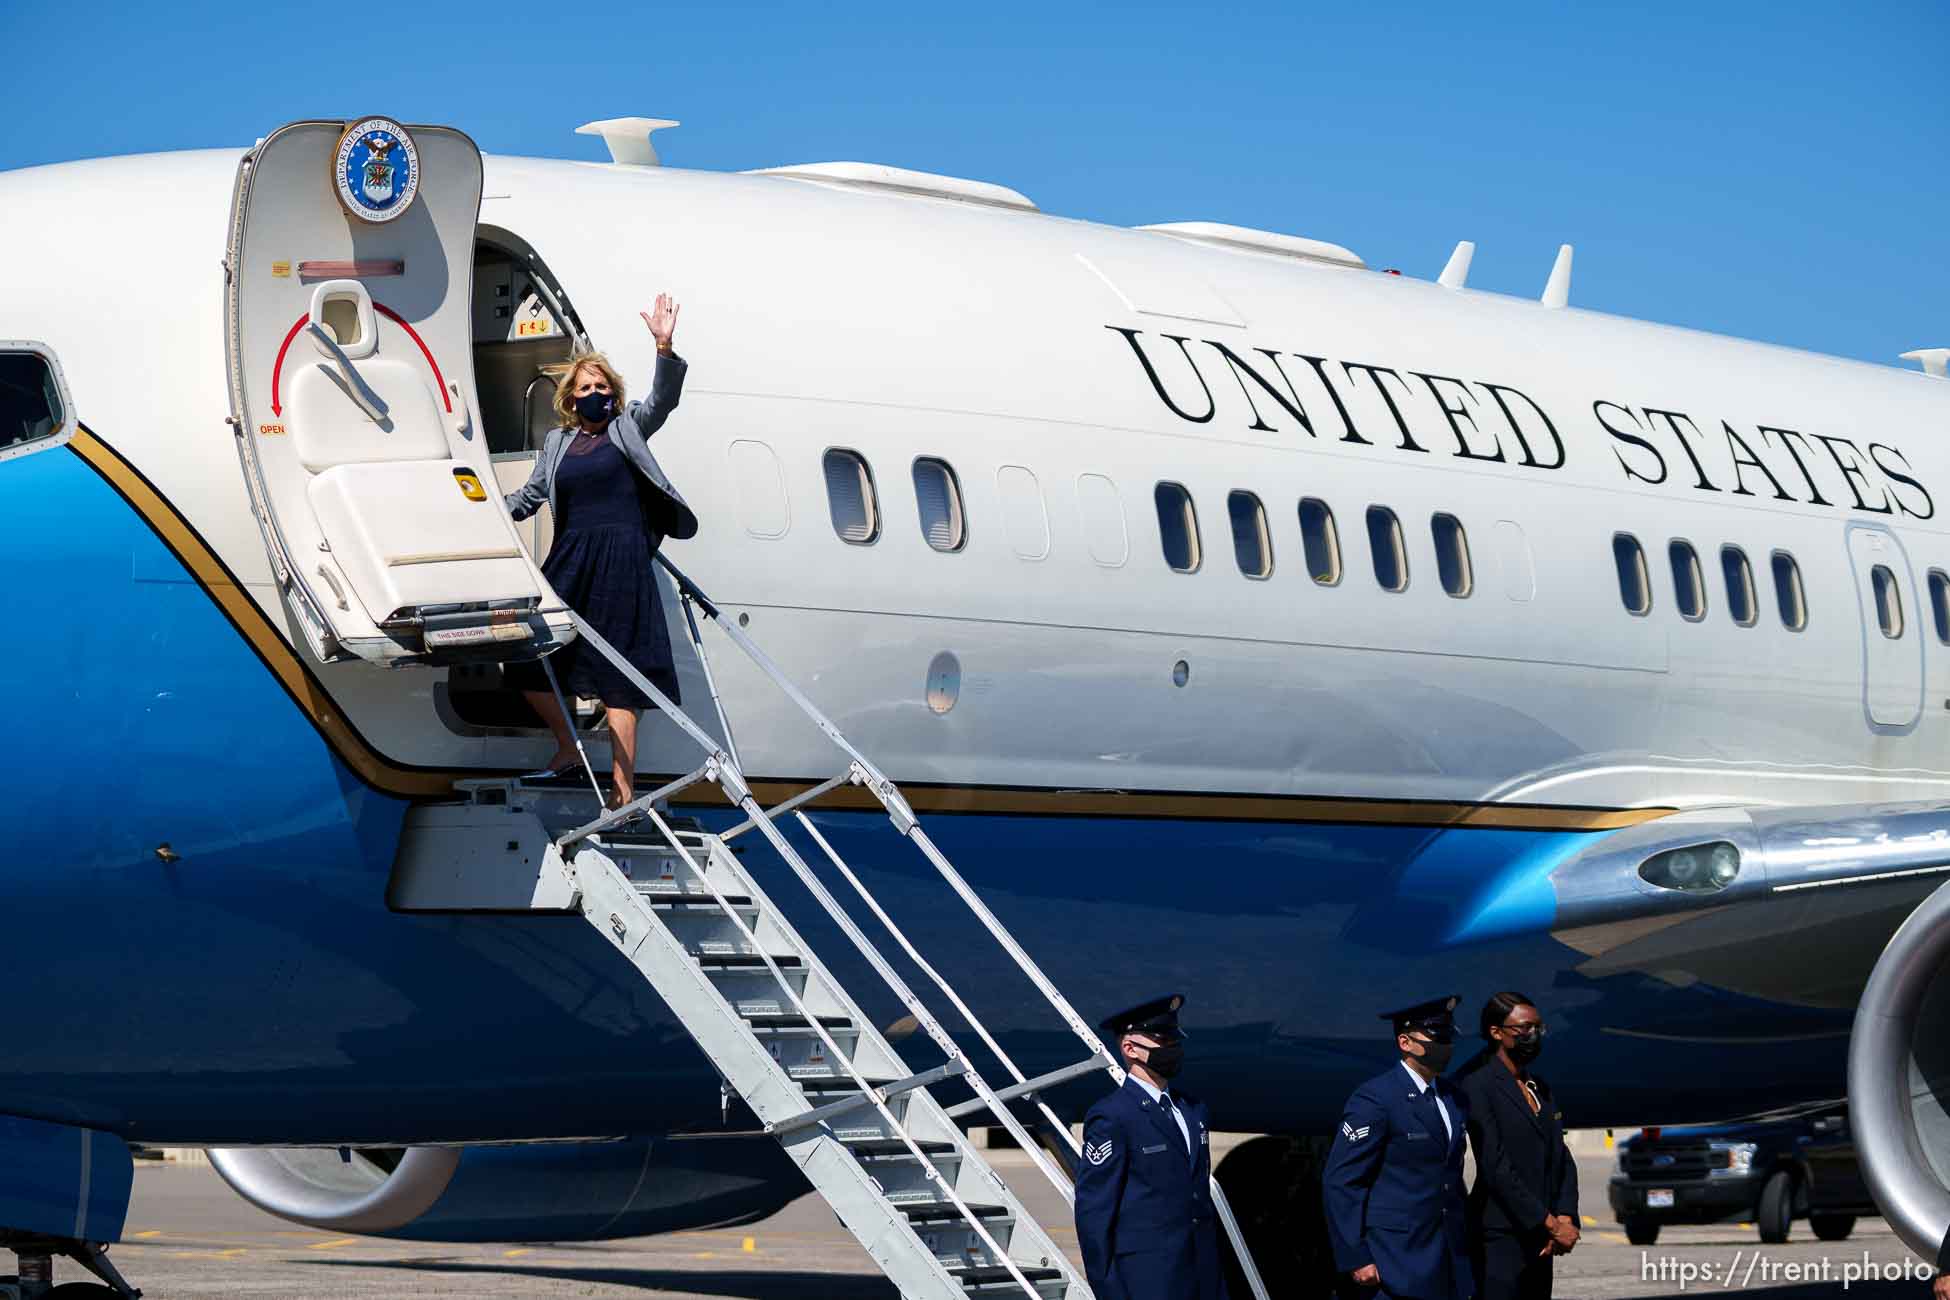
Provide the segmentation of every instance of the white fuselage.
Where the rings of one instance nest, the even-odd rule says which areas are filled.
[[[1950,790],[1945,734],[1950,655],[1931,618],[1928,570],[1950,561],[1939,505],[1950,486],[1950,385],[1921,375],[1385,275],[973,204],[781,179],[491,157],[481,221],[517,233],[548,261],[593,337],[640,391],[653,354],[637,312],[664,290],[684,302],[678,348],[692,364],[681,409],[655,443],[703,526],[669,551],[898,780],[926,785],[1626,807],[1924,799]],[[236,152],[210,151],[44,168],[0,176],[1,336],[42,339],[59,355],[83,422],[134,464],[195,527],[274,623],[286,625],[226,422],[221,257]],[[343,663],[317,669],[333,700],[377,752],[403,766],[458,770],[527,768],[546,752],[538,734],[464,735],[437,719],[434,671]],[[824,746],[739,659],[713,653],[747,771],[784,780],[831,775]],[[872,468],[880,527],[872,545],[846,544],[831,526],[823,454],[856,450]],[[965,502],[966,547],[940,554],[921,535],[910,468],[918,455],[950,463]],[[1194,573],[1166,565],[1154,492],[1160,481],[1184,485],[1197,509],[1201,562]],[[1342,575],[1331,587],[1309,579],[1296,510],[1303,496],[1327,502],[1337,522]],[[1260,580],[1236,564],[1227,498],[1243,490],[1264,504],[1274,567]],[[1376,582],[1364,513],[1378,503],[1400,517],[1410,582],[1398,593]],[[1462,521],[1474,590],[1458,599],[1440,585],[1429,520],[1440,511]],[[1621,531],[1643,544],[1653,599],[1643,617],[1623,608],[1612,545]],[[1704,573],[1705,618],[1681,617],[1667,545],[1690,539]],[[1752,564],[1758,620],[1730,618],[1720,548],[1730,543]],[[1806,629],[1784,629],[1771,570],[1775,551],[1792,554],[1805,590]],[[650,725],[640,767],[677,772],[696,760],[672,727]],[[1868,573],[1879,562],[1897,575],[1902,636],[1882,635]],[[929,665],[945,650],[960,662],[960,697],[945,715],[927,707]],[[703,707],[701,681],[687,668],[686,700]]]

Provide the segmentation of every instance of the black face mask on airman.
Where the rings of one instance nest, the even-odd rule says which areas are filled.
[[[1433,1071],[1439,1073],[1446,1069],[1452,1060],[1454,1047],[1452,1041],[1423,1041],[1412,1037],[1410,1041],[1415,1043],[1422,1049],[1419,1058],[1420,1062]]]
[[[1146,1059],[1143,1063],[1149,1070],[1160,1077],[1168,1080],[1176,1076],[1182,1067],[1185,1051],[1183,1042],[1175,1042],[1151,1048]]]

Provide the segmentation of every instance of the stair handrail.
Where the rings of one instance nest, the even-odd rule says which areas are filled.
[[[724,901],[719,891],[696,866],[656,807],[656,801],[702,780],[712,781],[757,827],[788,866],[952,1062],[964,1063],[963,1077],[1043,1173],[1062,1191],[1066,1184],[1004,1102],[1000,1100],[943,1027],[825,887],[758,802],[733,757],[573,609],[567,612],[579,635],[708,753],[702,767],[558,837],[555,843],[562,851],[638,814],[647,816],[688,864],[823,1041],[866,1094],[872,1088],[800,1001],[743,921]],[[875,1096],[874,1105],[905,1143],[984,1245],[1032,1300],[1040,1300],[1040,1294],[947,1182],[942,1180],[883,1101]]]
[[[692,609],[699,609],[837,747],[853,761],[856,782],[872,793],[902,836],[910,839],[1093,1055],[1102,1059],[1114,1086],[1122,1087],[1127,1071],[928,836],[902,792],[735,622],[725,618],[716,603],[660,550],[654,557],[672,579],[683,604],[689,633],[728,747],[733,744],[729,721]],[[985,1028],[930,964],[923,961],[801,810],[795,814],[907,953],[935,981],[1019,1085],[1025,1076],[993,1041]],[[1209,1183],[1214,1206],[1256,1300],[1269,1300],[1269,1295],[1219,1181],[1213,1176]],[[1075,1158],[1082,1152],[1079,1141],[1038,1096],[1038,1105]],[[1073,1188],[1052,1176],[1052,1181],[1067,1200],[1073,1200]],[[784,843],[767,819],[766,838]],[[1034,1156],[1033,1148],[1010,1126],[1012,1134]],[[749,815],[757,822],[764,815],[754,804]],[[1007,1106],[997,1102],[989,1108],[1006,1115]],[[979,1074],[971,1069],[971,1081],[980,1081]]]

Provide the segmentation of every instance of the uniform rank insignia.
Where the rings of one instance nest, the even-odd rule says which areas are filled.
[[[1101,1165],[1110,1158],[1113,1152],[1113,1140],[1107,1138],[1100,1146],[1086,1142],[1084,1148],[1084,1154],[1087,1160],[1093,1165]]]
[[[1370,1131],[1370,1126],[1364,1126],[1356,1129],[1344,1121],[1341,1127],[1343,1134],[1351,1141],[1357,1141],[1366,1137]]]

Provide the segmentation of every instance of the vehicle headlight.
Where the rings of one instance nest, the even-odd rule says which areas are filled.
[[[1758,1144],[1750,1142],[1735,1143],[1714,1143],[1711,1148],[1717,1153],[1724,1153],[1725,1166],[1711,1170],[1713,1174],[1724,1176],[1739,1176],[1751,1173]]]

